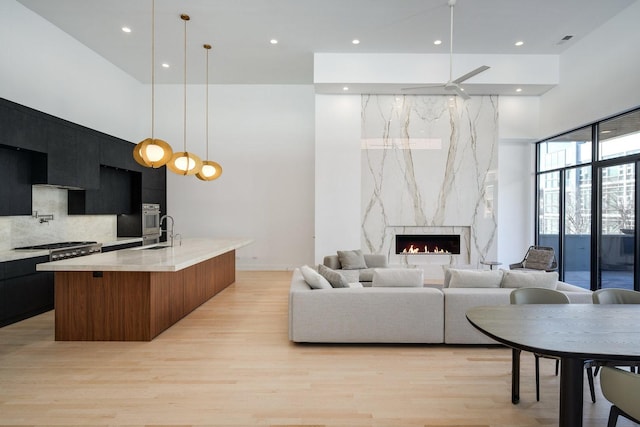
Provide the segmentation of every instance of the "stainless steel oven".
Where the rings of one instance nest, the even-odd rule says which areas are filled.
[[[149,239],[153,238],[153,236],[157,236],[159,238],[161,232],[160,229],[160,208],[159,204],[154,204],[144,203],[142,206],[142,233],[143,241],[146,236]]]

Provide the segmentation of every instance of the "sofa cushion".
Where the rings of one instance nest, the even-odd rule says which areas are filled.
[[[512,288],[533,287],[551,289],[557,289],[558,273],[556,272],[530,271],[522,272],[524,271],[512,271],[509,270],[505,271],[501,286],[504,288]]]
[[[306,283],[313,289],[331,289],[332,287],[331,285],[325,278],[312,268],[306,265],[299,268]]]
[[[328,281],[333,288],[345,288],[349,287],[349,283],[345,276],[339,272],[335,270],[329,268],[321,264],[318,267],[318,273]]]
[[[349,251],[337,251],[337,253],[342,269],[348,270],[353,269],[363,269],[367,267],[363,254],[361,250],[353,250]]]
[[[477,270],[455,269],[450,269],[450,278],[448,287],[453,288],[499,288],[503,279],[503,270]]]
[[[422,269],[402,269],[389,268],[385,269],[375,269],[372,282],[372,287],[424,287],[424,282],[423,275],[424,273]]]

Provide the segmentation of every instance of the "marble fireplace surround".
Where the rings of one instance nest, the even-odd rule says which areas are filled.
[[[457,97],[408,95],[363,95],[361,99],[361,195],[361,246],[365,252],[387,254],[390,265],[413,265],[425,270],[425,278],[442,279],[445,266],[469,266],[481,268],[480,261],[494,259],[497,254],[497,233],[498,101],[497,96],[481,96],[465,101]],[[461,238],[460,254],[395,254],[395,234],[459,234]]]

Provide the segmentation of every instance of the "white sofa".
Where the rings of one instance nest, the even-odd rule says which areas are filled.
[[[512,288],[449,287],[449,281],[446,276],[443,289],[428,287],[417,288],[413,287],[379,287],[312,289],[305,281],[299,269],[295,269],[292,277],[289,296],[289,339],[294,342],[369,343],[435,343],[458,344],[495,344],[497,343],[475,329],[466,319],[466,311],[475,306],[509,304]],[[556,289],[568,295],[571,303],[592,303],[591,291],[559,281],[555,283]]]
[[[300,270],[296,268],[293,273],[289,296],[289,340],[296,342],[367,343],[441,343],[443,339],[443,293],[438,289],[419,287],[373,287],[349,288],[311,289],[304,279]]]

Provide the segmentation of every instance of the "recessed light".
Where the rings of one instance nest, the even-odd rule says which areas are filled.
[[[440,45],[442,44],[442,40],[438,40],[440,39],[436,40],[432,43],[435,45]]]
[[[607,134],[613,132],[610,130],[603,130],[599,133],[603,134]]]
[[[274,45],[277,44],[278,44],[278,40],[276,39],[272,39],[271,38],[270,43]]]
[[[516,43],[515,41],[515,46],[519,46],[518,47],[523,45],[525,43],[522,41],[517,41]]]
[[[343,91],[348,91],[349,89],[349,87],[345,86],[341,89],[343,89]]]
[[[356,45],[360,44],[360,40],[356,39],[354,39],[353,41],[352,39],[352,44]]]
[[[170,68],[170,65],[167,63],[163,63],[160,65],[164,68]]]
[[[131,28],[125,26],[121,28],[123,32],[127,33],[131,33],[132,29],[131,31]]]
[[[516,88],[515,92],[516,90],[516,92],[520,92],[523,90],[520,88]]]

